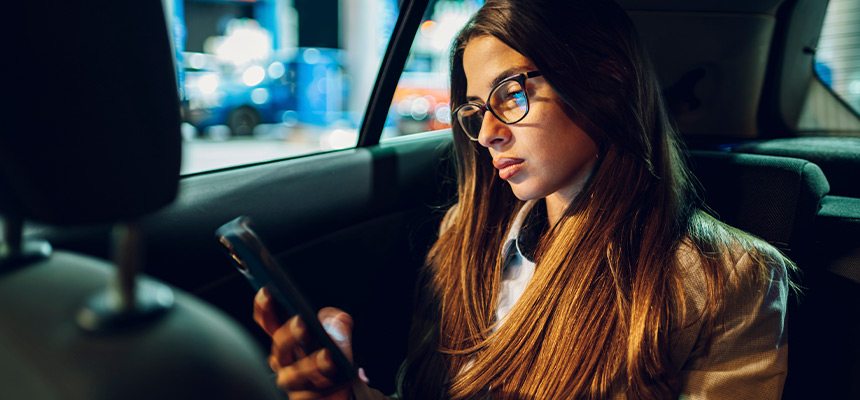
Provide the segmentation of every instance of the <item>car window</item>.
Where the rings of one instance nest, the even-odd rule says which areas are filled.
[[[174,41],[182,113],[184,146],[182,173],[186,174],[244,164],[355,146],[359,127],[383,55],[397,19],[398,0],[371,0],[358,2],[342,0],[255,0],[237,1],[205,0],[163,0]]]
[[[822,82],[829,86],[843,97],[855,110],[860,108],[860,0],[831,0],[828,6],[816,53],[815,70]]]
[[[381,139],[383,141],[404,135],[450,128],[449,86],[449,54],[451,42],[459,31],[468,20],[483,4],[483,0],[431,0],[411,47],[410,53],[394,94]]]
[[[815,54],[815,71],[821,82],[828,87],[856,112],[860,112],[860,0],[830,0],[828,6],[819,41]]]

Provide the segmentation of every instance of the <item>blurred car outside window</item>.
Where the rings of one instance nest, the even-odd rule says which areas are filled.
[[[451,111],[449,100],[449,66],[450,46],[455,36],[468,20],[483,4],[483,0],[431,0],[425,17],[416,33],[405,67],[392,100],[382,137],[383,141],[400,136],[449,128]]]
[[[163,0],[173,37],[182,114],[183,154],[182,174],[186,174],[355,146],[357,142],[357,133],[381,61],[399,12],[397,0],[255,0],[233,1],[211,0]]]

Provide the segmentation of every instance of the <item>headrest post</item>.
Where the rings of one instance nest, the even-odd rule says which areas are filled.
[[[108,281],[108,287],[94,294],[77,314],[77,321],[80,327],[91,332],[106,333],[128,329],[162,315],[172,307],[174,300],[173,292],[168,286],[146,278],[138,278],[142,258],[143,242],[143,235],[140,223],[135,220],[121,223],[115,226],[113,235],[114,247],[114,259],[116,266],[116,274]]]
[[[19,257],[23,251],[22,246],[23,219],[13,216],[4,216],[2,219],[3,231],[2,242],[0,242],[0,259],[9,259]]]
[[[115,225],[113,232],[114,260],[117,268],[117,272],[112,281],[109,288],[117,297],[117,309],[126,312],[135,306],[136,286],[136,277],[140,269],[143,244],[143,234],[139,222],[135,221],[129,221]]]
[[[0,267],[0,273],[9,271],[15,268],[50,257],[52,249],[48,242],[41,240],[25,240],[23,237],[23,219],[18,216],[5,215],[0,217],[0,224],[3,228],[3,233],[0,237]]]

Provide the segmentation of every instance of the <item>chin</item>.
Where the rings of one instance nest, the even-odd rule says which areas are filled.
[[[520,184],[510,183],[510,186],[515,197],[522,201],[526,201],[538,199],[546,197],[546,194],[541,191],[534,188],[526,187]]]

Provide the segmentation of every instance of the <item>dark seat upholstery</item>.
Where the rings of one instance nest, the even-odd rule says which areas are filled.
[[[789,379],[785,399],[833,398],[846,399],[860,399],[860,346],[856,343],[860,334],[860,137],[798,137],[744,143],[734,148],[733,152],[763,154],[802,158],[815,163],[821,167],[831,186],[830,194],[823,199],[821,209],[814,223],[808,263],[804,261],[803,293],[793,315],[790,336],[808,345],[792,347],[790,359],[794,376],[802,379]]]
[[[834,259],[847,263],[856,260],[860,215],[860,199],[827,195],[829,184],[822,171],[817,165],[805,159],[767,155],[705,151],[692,151],[693,166],[705,189],[706,203],[715,210],[721,220],[759,236],[781,249],[797,263],[799,271],[793,278],[802,286],[800,294],[791,298],[788,305],[789,368],[783,399],[840,398],[859,398],[860,388],[856,382],[860,367],[860,347],[855,343],[860,327],[860,285],[833,272]]]
[[[820,166],[831,186],[830,195],[860,198],[860,138],[852,137],[801,137],[799,138],[788,138],[744,143],[732,149],[733,152],[772,155],[787,157],[793,157],[808,160]]]
[[[174,288],[174,304],[168,311],[132,326],[112,332],[87,332],[77,323],[83,306],[93,295],[106,288],[115,277],[115,266],[107,262],[67,251],[54,251],[50,258],[21,267],[0,277],[0,399],[77,399],[81,400],[114,399],[275,399],[279,397],[259,347],[234,321],[205,303]]]
[[[810,237],[810,229],[824,197],[829,189],[829,185],[821,170],[817,165],[806,160],[784,157],[748,154],[738,154],[714,151],[693,150],[692,154],[692,169],[703,185],[706,204],[715,211],[719,219],[733,226],[751,233],[769,242],[792,257],[799,257]]]
[[[279,398],[262,353],[251,337],[224,314],[186,294],[147,278],[135,279],[135,267],[141,262],[139,218],[170,203],[177,194],[181,147],[178,92],[162,1],[96,1],[86,2],[16,2],[9,13],[25,19],[15,36],[27,40],[13,40],[9,50],[28,79],[11,79],[4,97],[16,100],[0,136],[0,217],[4,228],[0,256],[0,399],[102,399]],[[85,224],[116,224],[120,233],[115,264],[67,251],[52,251],[43,243],[21,237],[24,220],[63,227]]]

